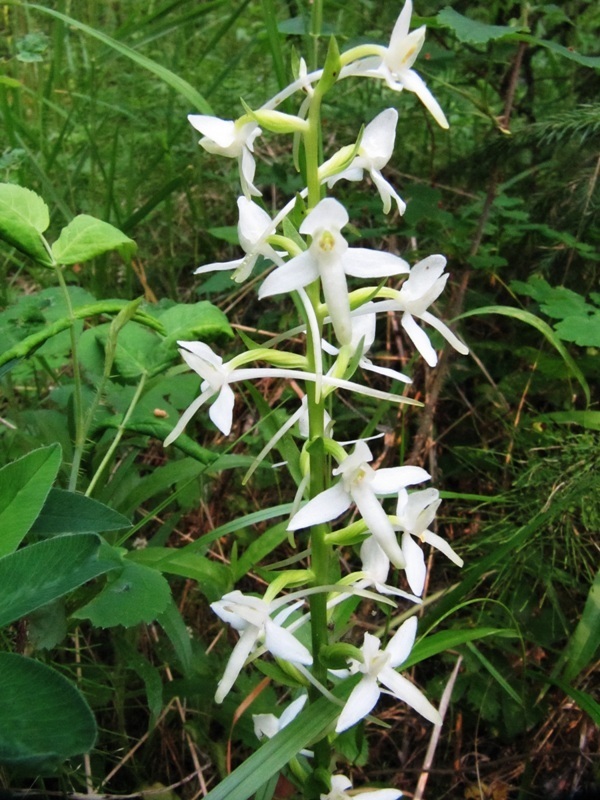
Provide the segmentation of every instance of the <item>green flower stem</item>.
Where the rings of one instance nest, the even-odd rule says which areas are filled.
[[[317,398],[317,386],[311,383],[307,387],[309,430],[309,441],[313,444],[309,449],[309,466],[310,472],[309,497],[313,498],[327,488],[329,481],[328,457],[323,442],[325,431],[325,409],[323,396]],[[321,105],[323,94],[321,87],[316,85],[308,113],[308,129],[303,137],[306,168],[307,201],[309,210],[315,207],[321,199],[322,193],[319,177],[319,163],[321,151]],[[327,682],[327,667],[319,658],[320,650],[329,644],[327,620],[327,595],[323,591],[310,596],[312,646],[314,659],[313,676],[324,686]],[[330,584],[330,568],[332,549],[325,539],[330,527],[324,524],[311,527],[311,568],[315,576],[314,586]],[[324,738],[314,744],[313,776],[322,771],[330,773],[331,749],[328,739]],[[307,324],[307,346],[306,355],[311,372],[315,369],[314,352],[315,334]],[[316,281],[305,289],[314,310],[320,306],[320,281]],[[316,702],[320,696],[318,689],[311,685],[309,692],[310,702]],[[318,325],[318,337],[322,335],[323,314],[316,314]]]
[[[143,372],[135,393],[112,442],[110,446],[92,479],[85,493],[87,497],[91,495],[98,481],[104,470],[109,463],[126,429],[129,420],[143,392],[149,373]]]

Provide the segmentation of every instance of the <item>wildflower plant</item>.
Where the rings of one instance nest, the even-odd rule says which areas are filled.
[[[236,120],[190,115],[190,124],[202,134],[199,144],[210,153],[237,159],[240,174],[239,239],[244,255],[232,261],[201,265],[196,274],[231,269],[234,282],[246,281],[263,258],[271,266],[258,289],[259,302],[293,296],[299,324],[268,346],[255,346],[227,361],[203,342],[179,341],[183,359],[203,379],[198,397],[185,412],[165,443],[173,443],[202,405],[209,404],[210,419],[225,436],[231,433],[235,398],[233,383],[267,377],[292,381],[305,392],[300,406],[259,454],[251,473],[284,435],[303,436],[294,510],[287,526],[291,536],[308,554],[308,566],[275,572],[262,598],[233,590],[211,606],[216,615],[235,630],[239,637],[218,686],[215,701],[221,704],[248,663],[269,652],[298,688],[295,700],[278,716],[262,715],[254,721],[258,737],[276,740],[297,716],[308,721],[323,696],[330,705],[329,720],[319,735],[301,745],[290,760],[291,773],[300,793],[309,800],[346,798],[351,782],[335,772],[335,737],[375,712],[382,692],[410,706],[432,724],[442,724],[438,711],[413,682],[399,672],[410,655],[417,632],[416,616],[425,582],[425,562],[420,543],[431,544],[460,566],[461,560],[442,537],[429,530],[440,502],[437,490],[423,487],[431,478],[423,468],[403,465],[375,468],[375,444],[360,440],[349,444],[335,420],[336,396],[341,391],[401,405],[418,403],[394,386],[410,387],[410,377],[372,362],[367,354],[375,339],[378,314],[397,313],[409,339],[430,367],[437,363],[437,353],[419,321],[435,328],[450,345],[463,354],[468,349],[447,326],[427,310],[443,291],[448,278],[444,256],[433,254],[413,265],[393,252],[349,246],[345,233],[351,216],[334,194],[340,182],[369,179],[382,200],[384,213],[403,213],[407,205],[382,173],[393,154],[398,113],[392,106],[356,130],[356,141],[324,157],[321,105],[341,80],[379,80],[391,91],[394,104],[403,90],[415,93],[440,127],[449,127],[444,113],[413,65],[426,36],[424,28],[409,32],[412,3],[406,0],[387,46],[364,44],[341,53],[332,38],[324,67],[310,73],[301,58],[294,81],[258,109],[245,108]],[[293,136],[294,159],[306,186],[273,216],[261,205],[256,165],[262,130]],[[400,602],[407,618],[386,643],[373,633],[364,633],[362,647],[336,640],[332,620],[345,599],[367,597],[396,608]],[[358,544],[363,569],[340,578],[339,551]],[[362,370],[373,371],[390,384],[386,390],[373,388],[362,380]],[[366,798],[395,798],[401,794],[392,788],[351,792]],[[297,114],[279,112],[279,105],[300,95]],[[389,570],[398,570],[407,590],[396,587]],[[298,355],[298,333],[303,333],[304,351]],[[294,338],[294,349],[285,350],[285,341]],[[355,518],[350,525],[343,522],[350,510]]]

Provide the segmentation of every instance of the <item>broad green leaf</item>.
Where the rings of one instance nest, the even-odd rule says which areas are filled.
[[[453,30],[459,41],[474,44],[484,44],[492,40],[501,39],[527,29],[522,27],[511,27],[485,24],[467,17],[447,6],[437,14],[437,19],[440,24]]]
[[[81,494],[60,489],[52,488],[49,493],[39,515],[31,528],[31,532],[43,536],[47,536],[65,533],[102,533],[131,527],[131,523],[126,517],[100,502]]]
[[[14,184],[0,183],[0,238],[45,266],[52,266],[52,259],[46,248],[42,235],[49,225],[49,213],[48,208],[42,198],[29,189]]]
[[[566,47],[550,40],[542,39],[524,34],[520,34],[518,38],[531,44],[543,47],[569,60],[571,60],[583,66],[596,69],[600,67],[600,56],[590,56],[584,55],[571,48]]]
[[[222,336],[233,337],[233,332],[225,315],[221,310],[209,301],[200,301],[196,303],[177,304],[168,308],[160,313],[159,318],[165,329],[166,333],[165,346],[174,347],[177,340],[196,340],[209,341]]]
[[[563,680],[570,684],[595,658],[600,646],[600,570],[598,570],[593,583],[589,591],[581,618],[568,642],[560,662],[565,664],[562,674]]]
[[[513,318],[523,322],[537,329],[559,353],[572,374],[582,387],[588,406],[591,400],[590,388],[585,377],[556,334],[549,325],[530,312],[507,306],[487,306],[465,312],[455,319],[459,320],[473,316],[497,314]]]
[[[95,534],[75,534],[55,537],[23,548],[0,559],[0,627],[26,615],[77,588],[88,581],[117,567],[111,548],[103,547],[101,539]]]
[[[143,549],[131,552],[128,558],[138,564],[142,564],[155,570],[177,575],[197,581],[202,592],[211,602],[219,599],[232,588],[231,569],[196,552],[187,552],[185,548],[163,548],[150,546]]]
[[[60,598],[27,615],[27,633],[28,641],[34,650],[52,649],[62,642],[68,633],[64,599]]]
[[[72,615],[78,619],[90,619],[94,626],[105,628],[121,625],[128,627],[144,622],[149,623],[154,621],[167,607],[171,594],[169,585],[165,578],[156,570],[146,566],[128,561],[124,565],[117,577],[109,578],[109,582],[96,597]]]
[[[172,597],[171,597],[164,611],[157,616],[156,620],[163,629],[170,641],[180,662],[182,670],[185,675],[189,675],[193,669],[193,657],[190,634]]]
[[[196,109],[202,113],[210,115],[214,113],[205,98],[189,83],[165,67],[124,44],[112,38],[101,31],[87,25],[72,17],[66,15],[42,5],[30,3],[28,7],[52,16],[63,21],[70,28],[79,30],[99,40],[109,47],[155,75],[181,95]]]
[[[95,743],[97,731],[93,714],[83,696],[68,680],[55,670],[35,660],[16,654],[4,652],[0,655],[0,763],[34,775],[54,770],[66,759],[89,751]]]
[[[81,214],[74,218],[61,232],[58,238],[52,246],[52,252],[57,263],[65,265],[70,265],[88,261],[93,258],[115,249],[126,259],[135,253],[137,246],[134,241],[110,224],[89,215]]]
[[[61,461],[61,450],[58,443],[33,451],[0,469],[0,557],[16,550],[28,532],[42,508],[57,474]]]

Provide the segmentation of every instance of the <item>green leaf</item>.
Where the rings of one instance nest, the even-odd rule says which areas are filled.
[[[157,616],[156,620],[165,632],[171,643],[180,662],[183,673],[187,676],[193,671],[193,657],[190,634],[172,597],[171,597],[164,611]]]
[[[589,590],[582,616],[568,642],[560,661],[561,664],[565,663],[562,676],[567,683],[571,683],[594,659],[600,647],[600,570],[598,570],[593,583]]]
[[[68,758],[87,752],[94,746],[97,732],[95,720],[87,703],[79,691],[64,677],[53,669],[32,659],[14,653],[0,653],[0,763],[34,774],[52,771]]]
[[[415,644],[408,659],[402,665],[403,670],[408,668],[426,659],[462,645],[491,636],[502,637],[516,637],[517,633],[511,629],[502,629],[490,627],[477,628],[461,630],[448,630],[426,635]]]
[[[31,532],[43,536],[48,536],[66,533],[102,533],[131,527],[131,523],[126,517],[100,502],[81,494],[52,487],[41,511],[31,528]]]
[[[75,589],[90,580],[115,568],[116,564],[110,547],[102,547],[101,539],[94,533],[59,536],[25,547],[0,559],[0,627],[26,615]]]
[[[555,412],[540,415],[535,417],[535,422],[544,422],[548,421],[560,424],[574,424],[590,430],[596,430],[600,431],[600,411],[575,411]]]
[[[588,406],[591,400],[590,388],[585,377],[556,334],[549,325],[535,315],[527,311],[507,306],[487,306],[465,312],[455,319],[458,320],[473,316],[497,314],[516,319],[530,325],[538,330],[559,353],[572,374],[582,387]]]
[[[470,641],[467,645],[468,649],[472,652],[494,679],[498,684],[514,702],[523,707],[523,701],[498,670]]]
[[[129,258],[135,253],[137,246],[134,241],[110,224],[89,215],[82,214],[75,217],[61,232],[58,238],[52,246],[52,252],[57,263],[65,265],[70,265],[88,261],[95,257],[115,249],[125,258]]]
[[[156,570],[146,566],[128,561],[124,565],[118,576],[111,579],[101,592],[92,600],[73,614],[76,619],[89,618],[96,627],[106,628],[121,625],[128,627],[144,622],[149,623],[154,621],[167,607],[171,594],[169,585],[165,578]]]
[[[14,184],[0,183],[0,238],[45,266],[52,266],[53,262],[44,243],[42,235],[49,225],[49,210],[42,198],[30,190]]]
[[[447,6],[437,14],[437,20],[440,24],[453,30],[460,42],[475,44],[484,44],[492,40],[502,39],[507,36],[513,36],[516,32],[528,30],[522,26],[518,27],[499,26],[486,24],[466,17]]]
[[[165,347],[176,348],[176,340],[196,340],[209,341],[224,336],[233,337],[234,335],[226,316],[218,307],[208,301],[200,301],[196,303],[177,304],[170,307],[160,313],[159,318],[166,331]]]
[[[150,546],[146,548],[131,552],[128,557],[137,564],[142,564],[155,570],[172,574],[197,581],[202,592],[211,602],[219,599],[232,588],[231,569],[196,552],[187,552],[185,548],[163,548]]]
[[[541,679],[549,682],[557,686],[575,701],[580,708],[589,715],[595,725],[600,727],[600,704],[588,693],[574,688],[565,681],[557,679],[549,679],[542,677]]]
[[[600,56],[587,56],[582,54],[571,48],[566,47],[550,40],[541,39],[530,35],[520,34],[518,38],[531,44],[543,47],[562,57],[566,58],[575,62],[583,66],[596,69],[600,67]]]
[[[61,448],[57,443],[33,451],[0,469],[0,557],[16,550],[31,527],[42,508],[57,474],[61,461]]]

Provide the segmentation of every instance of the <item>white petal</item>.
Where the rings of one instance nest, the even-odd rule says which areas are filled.
[[[274,270],[265,280],[259,290],[259,299],[279,294],[291,292],[308,285],[318,278],[319,274],[317,265],[310,251],[305,251]]]
[[[381,683],[387,687],[393,694],[398,699],[406,703],[432,723],[440,725],[442,721],[439,713],[427,699],[419,689],[407,679],[396,672],[390,667],[386,667],[381,672],[379,676]]]
[[[256,187],[253,182],[256,168],[254,157],[248,148],[244,146],[241,151],[239,159],[240,182],[244,196],[249,197],[250,195],[261,196],[262,193]]]
[[[303,694],[290,704],[282,713],[279,722],[280,728],[283,728],[289,724],[292,720],[296,718],[304,706],[308,698],[308,694]]]
[[[421,540],[437,549],[449,558],[455,564],[461,568],[464,564],[463,559],[457,555],[446,540],[431,531],[425,531],[420,536]]]
[[[415,93],[440,126],[444,129],[449,129],[449,124],[441,107],[426,85],[422,78],[412,70],[408,70],[402,77],[403,84],[407,90]]]
[[[327,263],[323,264],[319,263],[319,268],[324,298],[336,337],[341,345],[351,344],[352,339],[352,327],[347,283],[341,259],[327,259]]]
[[[338,719],[335,730],[337,734],[351,727],[365,717],[375,706],[380,695],[380,690],[375,679],[364,677],[352,691]]]
[[[288,630],[277,625],[272,620],[267,619],[265,626],[265,646],[273,655],[286,661],[308,665],[313,664],[313,659],[310,653],[305,646],[300,643]]]
[[[370,531],[376,539],[379,545],[394,565],[400,568],[404,567],[404,557],[389,519],[370,487],[361,486],[352,487],[352,496],[363,519]]]
[[[247,658],[253,649],[259,634],[259,629],[251,627],[242,632],[242,633],[237,643],[232,652],[224,673],[218,685],[215,697],[215,703],[221,703],[232,687],[240,672]]]
[[[407,660],[412,650],[416,636],[417,626],[417,618],[414,616],[408,619],[401,625],[387,645],[386,651],[391,656],[389,664],[393,667],[398,667]]]
[[[406,383],[412,383],[412,379],[406,375],[390,368],[380,366],[372,363],[369,359],[364,358],[360,360],[359,365],[364,369],[371,372],[382,375],[386,377]]]
[[[253,714],[252,718],[254,726],[254,730],[255,736],[259,739],[266,738],[270,739],[278,733],[280,729],[280,722],[274,714]]]
[[[392,185],[376,170],[372,170],[370,175],[377,188],[383,203],[383,210],[385,214],[389,213],[391,206],[391,198],[395,200],[400,215],[404,214],[406,210],[406,204],[398,194]]]
[[[424,556],[422,550],[409,533],[405,532],[402,537],[402,550],[406,564],[405,570],[408,583],[411,589],[417,596],[421,596],[423,591],[426,574],[426,568]]]
[[[300,234],[307,234],[312,236],[317,230],[329,230],[333,229],[338,231],[348,223],[349,219],[348,213],[342,204],[333,198],[325,198],[319,202],[302,223],[299,229]]]
[[[407,334],[413,343],[417,350],[425,360],[430,367],[435,367],[437,363],[437,354],[433,347],[427,335],[417,324],[412,316],[406,311],[402,317],[401,323]]]
[[[221,389],[217,398],[211,406],[209,410],[209,417],[218,429],[226,436],[231,432],[233,414],[233,410],[235,402],[234,392],[229,385],[225,384]]]
[[[350,780],[345,776],[340,774],[332,776],[331,781],[332,790],[336,792],[344,792],[348,789],[352,788],[352,784]]]
[[[469,351],[468,347],[456,337],[454,333],[443,322],[439,320],[430,313],[426,311],[419,317],[425,322],[426,322],[436,329],[448,342],[451,346],[463,355],[467,355]]]
[[[174,428],[164,441],[164,446],[167,447],[181,434],[189,421],[198,410],[210,397],[214,395],[214,390],[211,388],[204,392],[197,398],[192,403],[184,412]]]
[[[430,289],[441,276],[445,268],[447,262],[445,257],[439,254],[433,254],[421,260],[414,265],[410,271],[410,281],[402,288],[410,294],[411,299],[420,297],[429,291]]]
[[[222,271],[236,269],[242,264],[243,259],[237,259],[226,262],[216,262],[201,266],[194,270],[193,274],[203,274],[215,271]]]
[[[393,108],[389,108],[378,114],[366,127],[361,142],[360,149],[367,157],[375,169],[379,170],[386,165],[392,155],[394,147],[398,117],[398,112]]]
[[[211,140],[220,148],[227,149],[236,141],[236,130],[234,121],[230,120],[224,120],[216,117],[205,115],[199,115],[189,114],[188,119],[192,126],[204,136]],[[231,155],[238,155],[236,153]]]
[[[390,561],[373,536],[369,536],[362,544],[360,550],[360,558],[362,563],[363,571],[371,578],[374,583],[378,583],[385,584],[389,571]]]
[[[424,43],[426,32],[425,25],[409,33],[402,39],[393,35],[387,52],[384,56],[384,61],[393,75],[404,86],[406,74],[412,72],[410,68],[415,61]]]
[[[345,273],[354,277],[367,278],[389,277],[396,275],[409,273],[410,267],[404,259],[390,253],[363,248],[349,248],[343,257],[343,265]]]
[[[397,43],[400,42],[408,35],[410,27],[410,22],[412,14],[412,0],[406,0],[393,29],[390,41],[390,49]]]
[[[371,487],[377,495],[391,495],[396,493],[401,488],[414,485],[430,479],[429,473],[421,467],[411,466],[403,466],[401,467],[382,468],[376,471],[374,479],[371,483]]]
[[[288,530],[292,531],[333,520],[349,509],[352,501],[350,494],[346,491],[342,483],[338,483],[321,493],[307,503],[292,517],[288,526]]]
[[[188,355],[190,353],[200,361],[204,361],[218,368],[222,365],[223,361],[221,357],[212,350],[209,345],[203,342],[178,340],[177,343],[181,349],[180,352],[192,369],[197,369],[193,365],[193,361],[188,361]],[[203,378],[202,373],[199,373]]]
[[[247,252],[253,249],[263,236],[272,226],[272,220],[268,213],[253,201],[241,195],[237,202],[239,212],[238,233],[241,246]]]

